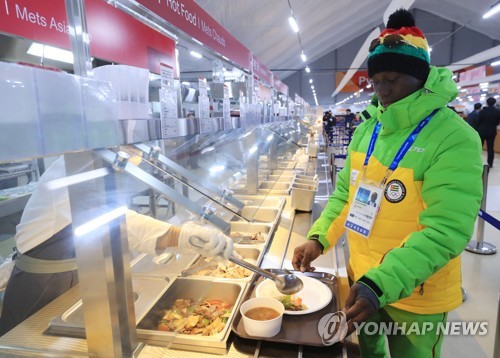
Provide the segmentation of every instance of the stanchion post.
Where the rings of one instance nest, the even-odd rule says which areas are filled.
[[[477,226],[476,240],[471,240],[468,244],[466,248],[467,251],[479,254],[486,255],[496,254],[496,246],[487,242],[484,242],[484,236],[485,220],[479,216]],[[483,174],[482,178],[483,184],[483,196],[481,204],[481,210],[485,211],[486,207],[487,193],[488,182],[489,166],[484,164],[483,170]]]

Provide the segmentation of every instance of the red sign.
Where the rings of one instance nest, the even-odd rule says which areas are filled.
[[[282,93],[288,96],[289,89],[287,85],[286,85],[280,80],[275,76],[273,78],[274,85],[273,86],[277,91]]]
[[[257,77],[260,81],[270,86],[273,86],[273,75],[271,71],[261,62],[258,59],[254,54],[253,57],[253,72]]]
[[[365,88],[370,82],[367,71],[357,71],[342,89],[340,92],[356,92],[360,90]],[[339,85],[346,73],[344,72],[336,72],[335,76],[336,88]]]
[[[491,66],[483,65],[469,70],[464,71],[459,74],[459,82],[467,82],[476,80],[480,80],[487,76],[492,75],[494,71],[493,70]]]
[[[197,4],[192,0],[166,0],[162,1],[156,0],[136,0],[141,4],[171,24],[178,29],[191,36],[217,52],[233,61],[247,70],[251,69],[251,52],[237,40]]]
[[[160,61],[175,67],[175,44],[173,40],[152,29],[130,16],[101,0],[85,0],[88,30],[90,37],[90,48],[91,56],[109,61],[145,68],[157,73],[160,73]],[[66,49],[70,49],[68,24],[64,0],[4,0],[0,10],[0,32],[11,34],[49,45]]]

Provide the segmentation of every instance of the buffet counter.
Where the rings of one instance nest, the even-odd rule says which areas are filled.
[[[86,339],[57,336],[47,334],[48,325],[55,317],[59,317],[71,308],[79,299],[79,287],[75,286],[14,329],[0,338],[0,356],[75,357],[88,356]],[[281,357],[297,357],[313,355],[317,357],[355,357],[359,355],[356,342],[356,337],[349,337],[342,343],[337,343],[330,346],[311,346],[241,338],[232,331],[227,342],[227,349],[224,355],[203,353],[173,349],[146,344],[139,351],[138,357],[215,357],[219,356],[234,357],[263,357],[279,355]],[[260,266],[264,268],[283,268],[292,269],[291,261],[295,247],[303,242],[313,221],[320,213],[323,207],[316,204],[311,212],[300,212],[292,209],[290,197],[288,195],[273,236],[267,247]],[[343,240],[341,239],[334,249],[319,257],[314,263],[317,271],[326,273],[336,277],[338,284],[338,294],[337,301],[342,305],[348,292],[348,284]],[[316,159],[311,159],[307,172],[316,173]],[[321,177],[322,173],[318,173],[320,177],[320,182],[327,183],[326,172],[322,181]],[[319,169],[325,166],[321,163]]]

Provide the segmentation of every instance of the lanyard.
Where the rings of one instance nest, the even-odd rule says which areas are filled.
[[[429,122],[438,110],[439,109],[435,109],[430,115],[423,119],[407,138],[398,151],[395,157],[389,167],[388,172],[386,176],[383,181],[384,184],[387,178],[397,167],[409,149],[416,139],[416,138],[421,131]],[[372,134],[366,155],[364,163],[364,169],[365,173],[364,178],[366,175],[366,167],[372,154],[374,150],[375,144],[380,130],[381,124],[380,122],[377,122]]]

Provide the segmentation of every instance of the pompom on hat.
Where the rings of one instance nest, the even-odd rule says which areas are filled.
[[[368,61],[368,74],[371,79],[378,72],[388,71],[402,73],[412,76],[422,81],[426,81],[430,70],[430,60],[429,47],[426,38],[420,29],[415,24],[414,18],[410,12],[404,9],[399,9],[390,15],[385,29],[378,38],[374,39],[370,45]]]

